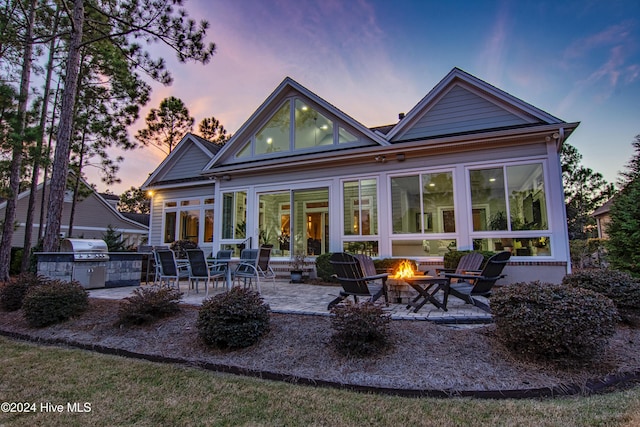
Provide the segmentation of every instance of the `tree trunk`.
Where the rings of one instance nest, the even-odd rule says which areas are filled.
[[[46,131],[46,126],[53,68],[56,38],[53,37],[50,44],[42,106],[40,121],[40,131],[34,155],[32,176],[26,220],[25,225],[25,235],[23,247],[23,255],[21,267],[21,272],[28,271],[30,264],[31,243],[33,230],[33,221],[36,199],[36,195],[40,170],[41,159],[43,147],[43,143]],[[52,34],[56,34],[59,18],[59,9],[57,9],[54,20]],[[39,222],[39,229],[42,229],[42,223],[43,219],[41,214]]]
[[[29,7],[29,15],[27,19],[23,62],[21,78],[18,108],[18,126],[16,139],[13,141],[13,151],[12,156],[9,195],[6,206],[5,219],[0,247],[0,281],[6,281],[9,277],[9,268],[13,235],[13,231],[16,209],[16,204],[20,188],[20,176],[23,154],[23,144],[27,119],[28,95],[32,62],[33,42],[32,44],[36,0],[31,0]]]
[[[43,182],[41,194],[41,202],[39,218],[38,239],[39,243],[43,238],[44,232],[45,212],[44,214],[47,197],[47,190],[49,166],[47,161],[44,168],[43,177]],[[48,160],[50,160],[50,156],[53,137],[53,126],[56,121],[56,114],[58,107],[58,98],[60,91],[60,80],[58,80],[56,91],[53,104],[53,108],[51,122],[51,126],[48,133],[48,144],[46,154]]]
[[[57,137],[57,142],[52,172],[48,209],[47,225],[43,250],[49,252],[54,252],[58,250],[65,189],[72,132],[74,106],[79,74],[81,46],[84,20],[84,11],[83,0],[74,0],[73,17],[73,28],[70,42],[66,68],[66,75],[59,126]]]

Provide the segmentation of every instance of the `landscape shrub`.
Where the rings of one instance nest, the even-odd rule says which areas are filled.
[[[263,300],[259,293],[240,287],[235,287],[227,292],[210,297],[204,301],[198,315],[197,326],[201,339],[208,345],[220,348],[241,348],[253,345],[269,330],[270,314],[270,307]]]
[[[24,251],[22,247],[12,247],[10,254],[10,262],[9,275],[17,275],[20,273],[23,256]]]
[[[29,325],[33,327],[41,327],[60,322],[80,314],[86,310],[88,306],[88,292],[76,281],[67,282],[67,281],[52,280],[30,289],[24,297],[23,308],[25,317]]]
[[[487,251],[471,251],[467,250],[465,251],[461,251],[453,250],[455,251],[450,251],[444,254],[443,265],[445,269],[456,269],[458,265],[461,258],[465,255],[472,252],[478,252],[483,255],[484,259],[482,266],[484,266],[489,258],[497,252]]]
[[[638,325],[640,317],[640,280],[634,277],[629,273],[616,270],[602,269],[594,270],[578,270],[569,275],[565,276],[562,283],[567,285],[591,290],[604,295],[613,301],[623,321]]]
[[[180,311],[179,305],[183,294],[178,290],[172,287],[164,286],[149,286],[135,289],[132,295],[124,299],[120,304],[118,312],[118,319],[115,326],[121,326],[140,325],[153,322],[158,319],[170,316]]]
[[[175,254],[176,258],[182,259],[186,259],[187,255],[186,251],[199,248],[197,244],[189,240],[177,240],[170,244],[170,248]]]
[[[338,353],[344,356],[364,357],[378,354],[392,346],[390,338],[389,324],[391,319],[389,314],[384,312],[381,307],[370,302],[356,304],[346,301],[345,303],[334,306],[331,310],[332,315],[331,322],[334,332],[331,338],[331,342]]]
[[[316,257],[316,271],[319,278],[326,282],[336,282],[336,279],[332,277],[335,273],[334,267],[330,264],[330,260],[332,253],[325,253]]]
[[[613,302],[605,296],[590,290],[562,285],[533,282],[531,283],[518,283],[496,289],[491,299],[491,307],[499,338],[510,349],[517,354],[561,362],[580,361],[587,361],[599,355],[604,349],[610,336],[614,335],[617,318],[617,313]]]
[[[14,311],[18,310],[22,307],[24,298],[28,290],[44,282],[45,279],[32,273],[24,273],[11,278],[0,286],[0,308],[6,311]]]

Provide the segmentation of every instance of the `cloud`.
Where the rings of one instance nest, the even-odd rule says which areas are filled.
[[[640,64],[633,62],[636,58],[637,44],[634,34],[634,26],[632,21],[625,21],[583,38],[576,40],[565,50],[563,60],[568,70],[575,73],[577,77],[574,90],[579,91],[595,91],[591,96],[597,102],[602,102],[607,99],[622,85],[628,85],[640,80]],[[588,73],[581,78],[579,72],[586,69]]]
[[[504,2],[499,9],[485,45],[478,56],[478,60],[485,79],[495,85],[500,86],[505,68],[504,64],[507,47],[508,29],[508,25],[510,21],[510,16],[508,8],[508,4]]]

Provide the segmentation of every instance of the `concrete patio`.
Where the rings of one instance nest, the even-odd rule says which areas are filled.
[[[274,282],[269,281],[261,282],[261,295],[273,312],[282,313],[328,316],[327,304],[340,294],[341,286],[327,286],[304,284],[294,284],[281,279]],[[416,313],[406,308],[406,304],[391,303],[386,309],[394,320],[426,320],[438,323],[466,325],[491,322],[491,315],[453,297],[449,299],[448,308],[446,312],[428,303]],[[120,287],[116,288],[95,289],[89,291],[90,297],[108,299],[122,299],[132,294],[136,287]],[[200,306],[205,296],[205,292],[201,282],[199,293],[189,289],[188,282],[184,279],[180,284],[180,288],[183,293],[183,303]],[[209,296],[224,292],[226,288],[220,284],[217,288],[210,287]],[[442,299],[441,292],[436,298]]]

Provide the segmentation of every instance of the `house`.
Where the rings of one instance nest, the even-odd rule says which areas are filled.
[[[81,179],[80,184],[82,188],[81,195],[76,204],[71,234],[69,231],[73,191],[68,190],[65,195],[60,234],[62,238],[95,238],[102,239],[108,228],[110,226],[120,233],[127,246],[137,246],[141,243],[145,243],[148,237],[148,226],[135,220],[129,219],[115,209],[114,205],[108,202],[85,181]],[[30,190],[19,193],[16,209],[16,223],[17,227],[14,232],[12,247],[23,247],[25,226]],[[34,220],[31,246],[37,245],[39,231],[39,227],[46,224],[46,209],[42,210],[45,217],[41,218],[41,212],[43,187],[46,193],[44,200],[47,204],[48,192],[50,186],[48,181],[45,187],[42,182],[37,186],[36,203],[34,211]],[[6,202],[1,202],[0,207],[0,218],[4,218],[6,206]]]
[[[608,235],[606,230],[609,223],[611,219],[610,214],[611,205],[613,204],[613,198],[611,198],[601,206],[594,210],[594,212],[590,215],[595,218],[597,228],[598,238],[604,239],[608,239]]]
[[[151,245],[165,245],[179,239],[190,239],[209,251],[232,248],[237,256],[241,247],[273,244],[273,260],[288,260],[297,253],[312,257],[323,253],[347,250],[379,257],[410,257],[429,267],[442,264],[443,254],[452,249],[510,250],[513,256],[505,271],[512,280],[538,280],[559,282],[570,269],[570,263],[559,154],[564,141],[579,125],[561,120],[455,67],[397,123],[370,129],[292,79],[286,77],[222,149],[189,133],[149,177],[142,187],[152,192],[150,236]]]

